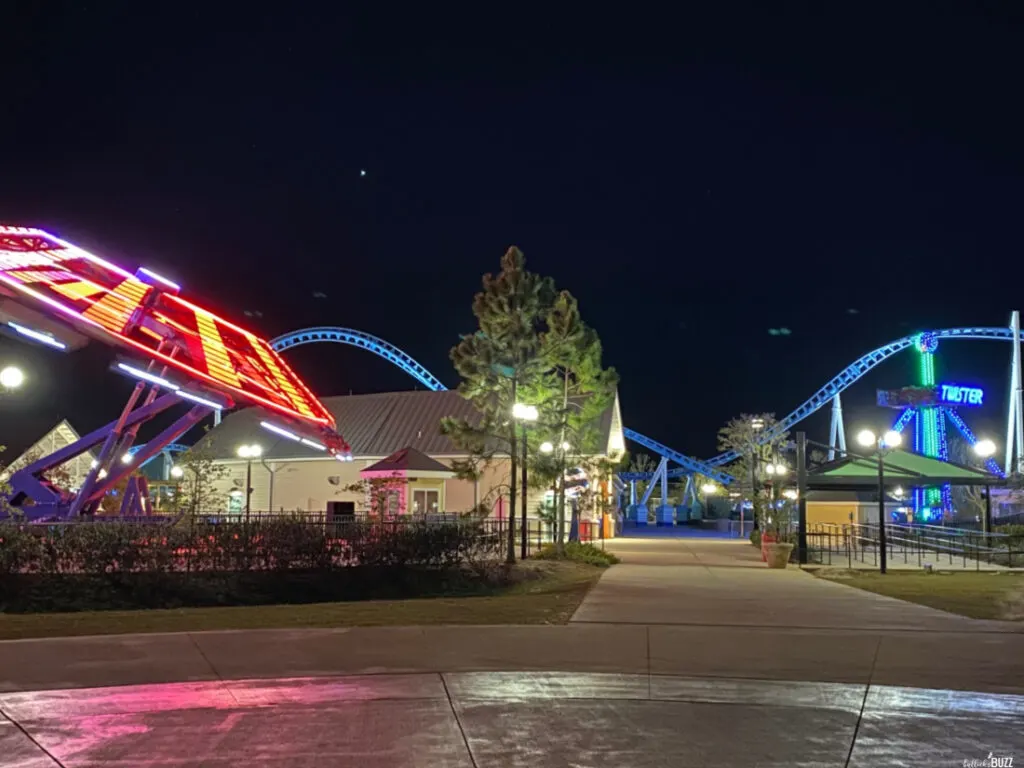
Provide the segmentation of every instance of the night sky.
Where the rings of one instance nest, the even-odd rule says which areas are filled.
[[[961,325],[1005,325],[1010,310],[1020,308],[1024,146],[1022,19],[1005,3],[888,3],[880,13],[863,4],[815,4],[818,11],[769,12],[758,4],[707,3],[715,13],[659,16],[616,5],[619,14],[530,15],[518,5],[480,4],[473,15],[391,8],[365,14],[300,3],[215,4],[6,2],[0,8],[0,222],[42,227],[132,268],[144,264],[177,280],[198,300],[270,337],[312,324],[348,326],[381,336],[409,353],[452,387],[457,383],[447,353],[461,333],[473,330],[472,295],[509,245],[519,245],[531,267],[574,293],[620,376],[625,424],[695,456],[712,454],[718,425],[742,411],[788,413],[860,354],[920,329]],[[26,443],[64,415],[82,432],[113,418],[131,385],[106,370],[112,354],[96,345],[66,357],[0,339],[0,361],[21,361],[34,379],[31,390],[0,402],[0,443]],[[318,345],[286,353],[320,395],[410,389],[415,382],[379,358],[341,345]],[[989,404],[969,421],[1000,444],[1009,344],[952,341],[940,347],[939,378],[986,386]],[[910,354],[884,365],[846,395],[849,428],[880,425],[892,415],[872,406],[875,389],[916,383]],[[827,415],[808,422],[813,437],[826,438]]]

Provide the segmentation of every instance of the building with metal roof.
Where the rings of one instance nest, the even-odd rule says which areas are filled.
[[[475,419],[476,409],[456,391],[410,391],[329,397],[321,400],[334,416],[345,440],[351,445],[353,462],[339,462],[313,447],[266,430],[260,424],[267,417],[251,407],[230,413],[198,443],[227,473],[219,484],[227,512],[240,514],[244,509],[244,492],[249,461],[237,456],[238,446],[255,444],[262,448],[261,456],[252,462],[251,510],[279,512],[324,512],[331,501],[353,501],[362,509],[365,494],[355,488],[361,484],[360,471],[408,447],[448,467],[467,455],[440,432],[443,417]],[[443,511],[450,513],[468,512],[481,503],[488,503],[497,515],[506,513],[509,459],[497,458],[476,483],[454,478],[444,480]],[[602,456],[620,455],[625,447],[618,396],[600,417],[597,427]],[[547,489],[532,487],[527,509],[534,510]]]

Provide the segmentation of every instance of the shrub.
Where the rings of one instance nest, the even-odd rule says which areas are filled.
[[[995,527],[994,532],[1007,536],[999,542],[1001,546],[1005,546],[1009,549],[1018,550],[1024,548],[1024,524],[1008,524]]]
[[[53,525],[0,524],[0,574],[23,573],[85,573],[92,574],[174,572],[323,570],[354,565],[447,568],[497,556],[500,543],[477,522],[437,523],[406,521],[377,521],[321,525],[300,520],[254,521],[250,523],[195,524],[175,527],[107,522]]]
[[[761,533],[760,529],[753,529],[750,534],[750,541],[753,546],[757,548],[761,548]]]
[[[545,545],[534,557],[546,560],[561,559],[593,565],[600,567],[608,567],[621,561],[613,554],[588,543],[569,542],[565,544],[563,553],[559,553],[554,544]]]
[[[191,521],[172,526],[101,522],[55,525],[0,524],[0,611],[68,610],[253,604],[477,592],[501,577],[490,567],[500,559],[501,537],[489,534],[481,522],[367,521],[323,525],[296,519],[213,524]]]

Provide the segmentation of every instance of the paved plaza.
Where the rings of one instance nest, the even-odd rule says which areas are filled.
[[[624,563],[609,570],[567,626],[366,628],[185,633],[0,642],[0,766],[478,766],[958,766],[993,755],[1024,759],[1024,625],[970,620],[815,579],[799,571],[769,572],[747,544],[708,540],[615,541]]]

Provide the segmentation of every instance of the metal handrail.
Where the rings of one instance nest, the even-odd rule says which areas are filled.
[[[944,560],[950,564],[958,560],[963,568],[969,568],[972,562],[979,571],[982,563],[1013,567],[1015,556],[1020,558],[1017,562],[1024,567],[1024,552],[1016,552],[1007,547],[992,544],[1006,540],[1005,536],[987,538],[976,531],[972,537],[960,536],[943,537],[932,531],[897,525],[887,536],[886,553],[889,558],[901,557],[904,563],[909,563],[913,557],[922,568],[928,561],[941,564]],[[879,552],[878,524],[855,524],[817,523],[808,530],[808,554],[824,564],[833,565],[836,555],[842,555],[850,568],[855,560],[877,564]]]

